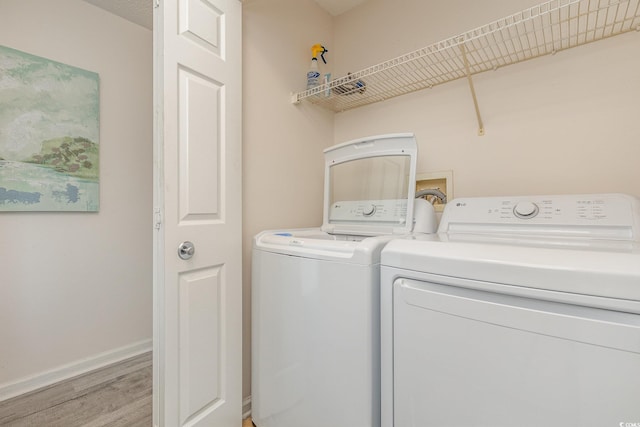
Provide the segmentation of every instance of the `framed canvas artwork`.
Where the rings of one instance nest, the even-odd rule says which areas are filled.
[[[95,212],[99,211],[99,75],[95,73],[6,47],[0,45],[0,211],[72,211]]]

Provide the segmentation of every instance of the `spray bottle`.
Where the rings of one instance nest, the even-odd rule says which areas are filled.
[[[319,85],[320,83],[320,74],[318,66],[317,56],[319,53],[322,59],[325,64],[327,63],[324,57],[324,54],[329,51],[323,46],[319,44],[314,44],[311,49],[312,53],[312,58],[310,67],[307,73],[307,90]]]

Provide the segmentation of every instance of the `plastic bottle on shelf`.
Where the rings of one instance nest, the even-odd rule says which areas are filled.
[[[319,80],[320,76],[319,69],[317,61],[317,58],[312,58],[311,65],[307,73],[307,89],[310,89],[314,87],[319,85]]]
[[[320,75],[317,57],[319,53],[324,63],[326,64],[326,59],[325,61],[324,54],[329,51],[323,46],[319,44],[316,44],[311,48],[312,52],[312,58],[310,67],[307,73],[307,90],[317,86],[321,83],[320,80]]]
[[[331,73],[326,73],[324,76],[324,81],[323,83],[328,86],[326,86],[325,93],[324,92],[325,97],[330,97],[331,93],[331,90],[329,86],[328,85],[330,83],[331,79]]]

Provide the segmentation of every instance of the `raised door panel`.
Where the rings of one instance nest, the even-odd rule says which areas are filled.
[[[180,218],[182,222],[192,220],[215,220],[221,218],[220,183],[220,133],[221,113],[224,109],[224,85],[214,80],[197,74],[191,70],[180,68],[179,73],[179,99],[180,109],[179,120],[180,194]]]

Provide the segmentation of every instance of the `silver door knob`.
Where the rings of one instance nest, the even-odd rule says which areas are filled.
[[[195,247],[193,243],[189,241],[185,241],[180,244],[178,248],[178,254],[181,259],[185,260],[189,259],[194,255],[195,251]]]

